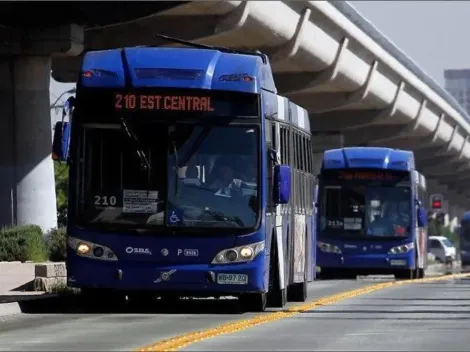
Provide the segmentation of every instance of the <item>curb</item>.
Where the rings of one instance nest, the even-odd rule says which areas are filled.
[[[37,295],[20,296],[12,295],[8,299],[9,295],[3,296],[0,295],[0,317],[5,316],[14,315],[23,313],[23,309],[22,306],[28,302],[43,300],[60,297],[60,294],[54,293],[43,293],[45,294]]]

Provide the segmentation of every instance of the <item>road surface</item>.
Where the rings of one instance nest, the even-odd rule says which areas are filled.
[[[470,337],[466,323],[470,318],[470,278],[463,277],[436,281],[398,284],[387,280],[357,280],[319,281],[311,284],[309,290],[309,302],[298,309],[299,304],[291,304],[285,310],[259,314],[240,312],[236,300],[222,302],[212,301],[181,302],[176,311],[164,311],[157,305],[152,313],[120,313],[92,314],[68,312],[26,314],[0,318],[0,351],[81,351],[114,350],[127,351],[147,347],[157,350],[172,348],[188,351],[258,351],[275,350],[334,351],[338,350],[425,351],[469,351]],[[163,346],[161,340],[173,338]],[[201,334],[194,336],[191,332],[201,330]]]

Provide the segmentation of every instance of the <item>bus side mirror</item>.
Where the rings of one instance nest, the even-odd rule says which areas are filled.
[[[418,227],[426,227],[428,223],[428,218],[426,210],[422,207],[419,207],[417,210],[417,219]]]
[[[287,165],[276,165],[274,168],[274,185],[273,190],[274,200],[275,204],[286,204],[290,201],[291,183],[291,168]]]
[[[64,122],[60,121],[55,124],[53,141],[52,150],[52,159],[55,161],[67,161],[68,157],[69,147],[70,138],[71,126],[70,122]]]

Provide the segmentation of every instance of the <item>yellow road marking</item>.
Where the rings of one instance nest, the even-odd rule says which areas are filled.
[[[335,303],[347,299],[359,296],[393,286],[414,283],[422,283],[435,281],[469,277],[470,273],[465,274],[458,274],[411,280],[395,281],[377,284],[358,289],[348,291],[318,299],[307,303],[291,307],[284,311],[269,313],[265,313],[248,319],[235,321],[224,324],[217,327],[204,330],[186,333],[168,339],[162,340],[150,345],[137,349],[138,352],[149,351],[177,351],[191,344],[212,338],[221,335],[228,334],[244,330],[259,325],[274,321],[291,317],[305,311],[311,310],[318,307]]]

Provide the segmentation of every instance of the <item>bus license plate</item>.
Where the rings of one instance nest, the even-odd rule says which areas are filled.
[[[406,260],[392,260],[390,261],[391,265],[396,266],[403,266],[407,264]]]
[[[219,273],[217,276],[217,283],[220,284],[230,284],[235,285],[240,284],[238,285],[243,285],[248,283],[248,275],[244,274],[237,274]]]

